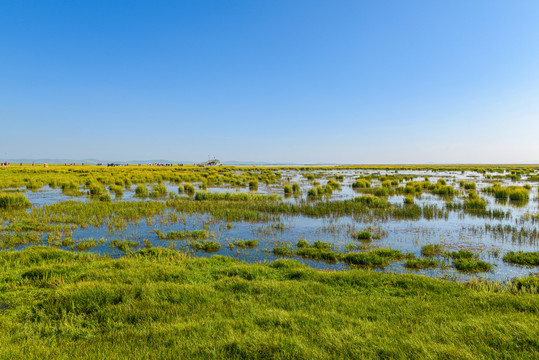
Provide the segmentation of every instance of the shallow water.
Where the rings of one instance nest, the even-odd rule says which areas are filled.
[[[537,239],[527,236],[514,239],[506,234],[486,230],[485,225],[511,225],[530,230],[537,229],[537,222],[524,218],[525,214],[537,214],[537,183],[531,183],[530,200],[519,206],[511,202],[499,203],[492,196],[480,193],[481,189],[491,185],[492,181],[475,172],[464,172],[400,171],[398,175],[412,175],[417,182],[428,176],[431,182],[435,182],[440,178],[446,179],[447,184],[459,188],[458,181],[476,181],[478,193],[488,201],[488,209],[496,209],[509,212],[509,219],[488,219],[464,214],[461,210],[448,212],[447,218],[410,220],[374,220],[368,217],[363,221],[347,216],[335,218],[312,218],[304,216],[279,216],[279,221],[255,223],[247,222],[234,222],[229,230],[226,222],[213,220],[209,215],[184,215],[184,221],[170,225],[164,219],[171,210],[154,218],[150,225],[144,219],[138,224],[129,224],[122,230],[109,230],[106,225],[73,230],[73,240],[89,238],[104,238],[106,243],[88,251],[118,257],[124,253],[110,247],[110,241],[116,239],[132,239],[137,241],[150,240],[153,246],[173,246],[190,252],[189,240],[179,241],[159,240],[153,229],[158,229],[164,232],[182,230],[205,229],[213,233],[214,238],[209,239],[221,243],[221,249],[214,253],[195,252],[196,256],[208,257],[217,254],[231,256],[247,262],[272,261],[278,258],[271,253],[274,245],[284,243],[296,244],[299,239],[304,238],[311,243],[317,240],[333,243],[336,250],[346,251],[347,244],[362,244],[351,238],[350,232],[373,227],[386,235],[369,243],[372,248],[388,247],[420,256],[420,249],[422,245],[442,243],[448,250],[468,249],[478,253],[479,258],[494,265],[493,271],[472,275],[458,272],[450,267],[414,271],[405,268],[402,261],[397,261],[383,269],[374,269],[378,271],[408,272],[437,277],[446,277],[464,279],[477,275],[499,280],[525,276],[538,269],[511,265],[500,260],[506,251],[537,251],[539,246]],[[340,190],[335,191],[328,200],[337,201],[353,198],[360,195],[350,187],[357,177],[371,173],[396,174],[393,171],[343,170],[318,170],[311,173],[322,175],[314,180],[324,185],[331,176],[344,175]],[[68,200],[89,201],[87,196],[73,197],[64,195],[60,190],[45,187],[37,191],[25,191],[33,206],[42,206]],[[287,202],[300,202],[306,200],[306,192],[312,185],[299,170],[282,170],[282,179],[290,178],[290,182],[299,182],[303,194],[297,198],[291,197],[281,199]],[[434,205],[442,210],[447,200],[431,194],[423,194],[414,201],[419,205]],[[344,263],[329,264],[325,262],[294,258],[315,268],[332,270],[349,269]],[[258,239],[259,245],[254,249],[230,249],[227,245],[238,239]],[[282,185],[267,185],[260,183],[257,193],[283,195]],[[220,187],[208,187],[209,192],[249,192],[248,188]],[[112,201],[140,201],[134,194],[134,188],[125,191],[122,197]],[[525,179],[515,182],[505,179],[495,179],[503,185],[522,185],[526,184]],[[391,203],[401,204],[405,196],[395,195],[388,198]],[[177,185],[167,184],[167,189],[177,195]],[[276,223],[282,225],[283,229],[273,228]],[[373,187],[379,186],[379,181],[373,180]],[[449,266],[451,260],[444,260]],[[454,201],[463,201],[456,197]]]

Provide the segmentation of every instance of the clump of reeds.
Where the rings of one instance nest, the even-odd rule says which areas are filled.
[[[453,261],[453,265],[457,270],[465,272],[484,272],[492,270],[492,264],[476,259],[471,259],[463,258],[461,259],[457,259]]]
[[[459,249],[460,250],[446,253],[446,256],[450,257],[453,259],[471,259],[477,256],[472,252],[467,250]]]
[[[517,186],[502,187],[500,184],[496,183],[494,185],[486,188],[483,191],[494,195],[497,199],[506,199],[508,198],[513,201],[527,201],[529,198],[529,192],[526,188]]]
[[[140,243],[136,241],[132,240],[112,240],[110,244],[110,248],[115,248],[123,252],[129,252],[136,248],[140,247]]]
[[[274,201],[278,199],[278,196],[274,194],[270,195],[255,194],[249,193],[232,193],[228,192],[224,193],[213,193],[205,191],[197,191],[194,198],[195,201],[213,200],[214,201],[222,200],[225,201]]]
[[[353,238],[354,238],[358,240],[368,241],[372,239],[373,235],[368,231],[362,231],[352,234]]]
[[[513,201],[527,201],[529,198],[529,191],[524,188],[515,188],[517,189],[512,189],[509,193],[509,199]]]
[[[327,186],[331,187],[332,190],[339,190],[341,189],[341,185],[336,181],[332,179],[329,179],[326,185]]]
[[[364,206],[368,208],[384,208],[389,207],[390,204],[385,200],[381,199],[378,197],[371,195],[365,195],[363,196],[354,198],[354,202],[357,202]]]
[[[82,251],[89,250],[96,247],[100,244],[103,244],[106,240],[103,238],[99,240],[93,239],[87,239],[80,242],[76,243],[75,248],[78,251]]]
[[[365,266],[374,267],[385,267],[393,260],[401,259],[405,256],[401,252],[397,250],[387,249],[377,249],[366,252],[353,253],[349,253],[343,256],[342,260],[346,263],[353,265]]]
[[[155,232],[159,239],[176,240],[180,240],[188,238],[193,239],[204,239],[208,238],[212,235],[205,230],[196,230],[188,231],[190,230],[182,231],[169,231],[166,235],[159,229],[152,230]]]
[[[512,285],[513,285],[515,289],[522,293],[525,292],[533,294],[539,294],[539,277],[537,274],[534,276],[530,276],[522,278],[517,278],[513,280]]]
[[[441,254],[444,249],[444,247],[440,244],[429,244],[421,247],[421,253],[423,256],[432,257]]]
[[[190,183],[185,183],[183,186],[185,193],[190,196],[193,196],[195,192],[195,190],[194,186]]]
[[[144,198],[148,196],[149,192],[148,193],[148,188],[144,185],[138,185],[135,189],[135,196],[138,197]]]
[[[254,239],[250,239],[252,240],[236,240],[228,246],[231,248],[231,249],[235,247],[240,248],[254,248],[258,246],[258,240]]]
[[[304,239],[302,238],[297,242],[296,247],[299,248],[308,247],[311,245]]]
[[[285,184],[284,187],[284,192],[285,196],[291,196],[292,192],[293,192],[292,187],[290,184]]]
[[[248,186],[249,186],[249,190],[254,191],[258,190],[258,180],[254,179],[250,180],[249,179]]]
[[[41,188],[42,184],[36,181],[34,181],[30,180],[26,185],[26,187],[28,190],[35,191],[39,190]]]
[[[413,205],[414,203],[414,197],[411,195],[407,195],[404,199],[404,204],[407,205]]]
[[[527,252],[521,251],[513,252],[515,251],[510,251],[503,256],[503,260],[510,263],[522,265],[535,266],[539,266],[539,251],[535,252]]]
[[[149,194],[150,197],[155,198],[160,198],[165,197],[168,193],[168,191],[165,185],[163,184],[159,184],[155,186],[154,186]]]
[[[461,181],[460,184],[460,186],[464,188],[466,190],[476,190],[476,183],[474,182],[469,182]]]
[[[353,188],[359,188],[357,189],[364,188],[369,188],[371,187],[371,183],[368,181],[364,179],[357,179],[352,185]]]
[[[391,190],[390,189],[386,187],[381,187],[383,188],[377,188],[373,189],[372,194],[373,194],[378,197],[385,197],[389,196]]]
[[[464,204],[464,209],[471,210],[485,210],[487,205],[486,201],[483,199],[479,197],[477,193],[473,191],[474,192],[470,192]]]
[[[436,267],[438,263],[436,260],[423,258],[417,258],[413,257],[415,258],[410,258],[406,260],[405,259],[404,265],[406,268],[415,269],[430,268],[434,268]]]
[[[205,252],[215,252],[219,250],[220,248],[220,244],[216,242],[212,241],[196,241],[192,242],[191,246],[195,251],[199,251],[201,250]]]
[[[273,254],[279,256],[289,256],[291,251],[290,250],[289,248],[282,246],[277,246],[273,248]]]
[[[320,260],[328,262],[335,262],[340,258],[340,254],[328,249],[324,247],[317,247],[315,243],[315,246],[309,247],[303,247],[297,250],[296,254],[301,257],[316,260]]]
[[[96,182],[89,184],[89,191],[90,195],[94,196],[98,196],[103,194],[105,190],[104,190],[103,186],[99,183],[94,183]]]
[[[325,195],[331,195],[333,191],[332,187],[327,185],[323,187],[319,185],[317,185],[308,190],[307,196],[310,198],[314,198],[321,197]]]
[[[123,187],[119,185],[110,185],[109,188],[109,190],[115,194],[116,198],[122,197],[123,195]]]
[[[0,209],[16,209],[30,207],[31,205],[30,201],[27,198],[25,194],[21,193],[8,193],[2,192],[4,193],[0,193]]]

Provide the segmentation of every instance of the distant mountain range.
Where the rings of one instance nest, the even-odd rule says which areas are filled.
[[[114,163],[125,164],[149,164],[158,163],[181,164],[196,164],[206,161],[204,160],[195,162],[190,160],[186,161],[158,159],[152,160],[131,160],[127,161],[109,160],[102,160],[90,158],[88,159],[58,159],[42,158],[38,159],[26,158],[4,159],[0,158],[0,162],[19,163],[32,163],[32,162],[40,164],[44,163],[53,164],[75,163],[80,164]],[[222,164],[227,165],[263,165],[267,166],[272,165],[285,165],[289,166],[300,165],[363,165],[359,163],[354,164],[350,163],[305,163],[281,162],[242,161],[230,160],[228,161],[222,161]],[[425,163],[395,164],[378,164],[381,165],[459,165],[473,165],[488,164],[497,165],[494,163],[440,163],[429,162]],[[519,162],[500,164],[498,165],[532,165],[539,164],[539,161],[531,162],[530,160],[525,162]],[[364,165],[375,165],[377,164],[362,164]]]
[[[0,159],[0,162],[19,163],[41,163],[56,164],[73,163],[82,164],[80,163],[89,164],[106,163],[135,164],[146,164],[161,163],[184,164],[196,164],[204,161],[182,161],[174,160],[176,161],[162,159],[148,160],[135,160],[123,161],[113,160],[85,159],[59,159],[41,158],[39,159],[23,158],[17,159]],[[249,164],[264,165],[297,165],[294,163],[280,163],[263,162],[230,160],[232,161],[223,161],[222,164],[235,165]]]

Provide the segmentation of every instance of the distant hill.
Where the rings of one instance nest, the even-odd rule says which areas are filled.
[[[90,158],[88,159],[61,159],[39,158],[25,158],[3,159],[0,158],[0,162],[19,163],[44,163],[53,164],[76,163],[78,164],[83,163],[85,164],[110,163],[146,164],[156,163],[189,164],[195,164],[203,162],[205,160],[195,161],[190,160],[186,161],[160,159],[140,160],[103,160]],[[225,165],[297,165],[296,163],[274,162],[241,161],[233,160],[221,162]]]

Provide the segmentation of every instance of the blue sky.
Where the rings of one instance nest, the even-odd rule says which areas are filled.
[[[141,159],[204,160],[209,153],[222,160],[316,163],[488,163],[539,162],[539,1],[268,1],[0,1],[0,158],[57,158],[121,160]]]

